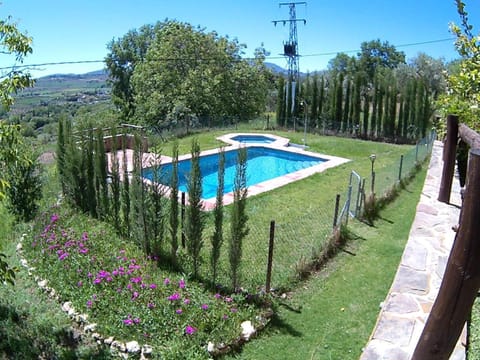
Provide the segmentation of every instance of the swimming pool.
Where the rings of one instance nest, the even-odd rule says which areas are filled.
[[[324,163],[328,160],[318,155],[301,153],[273,148],[265,146],[247,146],[247,187],[251,187],[290,174],[297,173],[305,169],[311,168]],[[206,155],[200,157],[200,169],[202,177],[203,199],[208,199],[215,198],[218,185],[218,150],[217,152]],[[238,149],[225,149],[225,178],[224,195],[233,191]],[[190,158],[178,161],[179,187],[179,191],[183,192],[187,192],[188,176],[190,172],[191,164]],[[172,167],[172,163],[166,163],[161,166],[160,184],[170,186]],[[149,180],[153,180],[153,170],[147,167],[144,171],[144,177]]]
[[[242,143],[266,144],[270,144],[276,141],[277,140],[273,138],[265,135],[243,134],[245,135],[237,135],[230,138],[234,141],[236,141]]]

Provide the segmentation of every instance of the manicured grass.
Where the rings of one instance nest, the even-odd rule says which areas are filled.
[[[379,305],[385,298],[394,276],[407,239],[425,177],[426,171],[422,170],[393,203],[384,209],[373,227],[359,222],[351,222],[350,229],[354,238],[345,246],[348,252],[341,252],[323,270],[300,285],[299,289],[290,294],[288,300],[280,300],[277,316],[267,330],[256,340],[244,346],[242,352],[230,358],[247,359],[358,359],[373,329],[379,310]]]

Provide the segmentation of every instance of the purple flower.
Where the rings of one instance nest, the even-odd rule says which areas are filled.
[[[87,232],[83,232],[82,235],[81,239],[83,240],[81,241],[86,241],[88,240],[88,236]]]
[[[192,326],[188,325],[187,325],[185,329],[185,332],[187,335],[191,335],[193,334],[198,330]]]
[[[142,281],[142,277],[140,276],[136,277],[134,277],[130,279],[131,282],[136,283],[140,283]]]
[[[50,219],[51,223],[52,223],[56,222],[59,218],[60,217],[56,214],[52,214]]]
[[[185,283],[184,279],[181,279],[179,282],[179,288],[184,289],[185,287]]]
[[[140,322],[140,318],[134,318],[133,321],[135,324],[139,324]]]
[[[133,320],[129,318],[125,319],[124,318],[123,323],[128,326],[134,325],[133,324]]]
[[[201,308],[203,309],[201,310],[208,310],[209,306],[206,304],[202,304]]]
[[[180,315],[184,312],[183,311],[180,307],[180,309],[178,309],[174,312],[176,312],[176,314]]]
[[[139,293],[136,291],[134,291],[132,296],[131,299],[133,302],[137,297],[138,299]]]
[[[222,298],[221,294],[217,293],[213,296],[217,299],[221,299]]]
[[[91,307],[93,304],[92,300],[88,300],[86,306],[87,304],[87,308],[91,308]]]
[[[87,254],[89,250],[87,249],[89,248],[83,248],[79,250],[79,253],[83,254]]]
[[[239,310],[236,308],[231,308],[231,312],[234,313],[235,313]]]
[[[157,287],[158,286],[154,283],[153,283],[149,285],[150,289],[156,289]]]
[[[228,304],[229,303],[233,301],[234,300],[230,297],[226,297],[225,300]]]
[[[93,282],[95,284],[100,284],[102,280],[99,278],[95,278]]]
[[[66,252],[63,252],[59,257],[58,259],[61,261],[62,261],[68,257],[70,255]]]
[[[150,303],[150,301],[147,305],[148,308],[151,309],[155,308],[155,304],[154,303]]]
[[[180,295],[179,293],[175,293],[171,295],[167,298],[170,301],[175,301],[180,299]]]
[[[83,282],[82,281],[78,281],[77,284],[78,288],[79,287],[83,286]]]
[[[228,315],[224,314],[222,318],[223,320],[227,320],[228,319]]]
[[[164,285],[169,285],[170,283],[170,279],[169,278],[165,278],[164,281]]]
[[[185,300],[183,301],[185,305],[189,305],[190,303],[190,299],[186,298],[187,299],[183,299]]]

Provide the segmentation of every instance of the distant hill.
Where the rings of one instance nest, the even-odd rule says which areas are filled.
[[[278,65],[273,63],[265,62],[265,66],[273,72],[277,74],[280,74],[285,75],[288,73],[287,69],[285,69],[282,67]]]

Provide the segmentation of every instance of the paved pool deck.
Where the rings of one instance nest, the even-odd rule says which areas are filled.
[[[443,164],[442,158],[443,144],[437,140],[434,145],[425,182],[417,208],[416,215],[410,231],[409,237],[395,277],[385,301],[380,304],[380,311],[377,322],[360,358],[362,360],[407,360],[412,356],[438,292],[455,236],[452,227],[458,224],[461,202],[459,181],[455,178],[449,205],[437,200],[440,186]],[[465,359],[466,332],[465,328],[450,359],[458,360]]]

